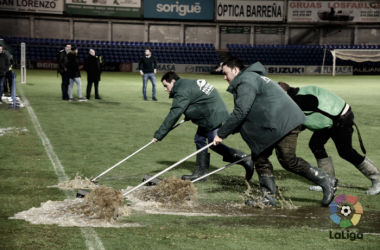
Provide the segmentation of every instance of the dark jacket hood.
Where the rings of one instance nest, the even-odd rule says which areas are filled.
[[[236,76],[229,86],[227,90],[228,92],[232,93],[232,89],[236,87],[241,81],[241,79],[240,79],[244,73],[249,72],[253,72],[266,77],[267,73],[264,66],[259,62],[257,62],[240,71]]]

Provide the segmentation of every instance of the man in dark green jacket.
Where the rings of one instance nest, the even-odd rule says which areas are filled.
[[[228,118],[229,112],[227,106],[216,89],[204,79],[180,79],[176,73],[172,72],[168,72],[160,79],[165,89],[169,94],[169,98],[173,98],[172,106],[169,113],[160,127],[155,133],[153,140],[154,142],[161,141],[170,131],[180,117],[184,114],[186,120],[190,120],[195,124],[199,126],[195,136],[195,143],[198,150],[206,146],[206,139],[212,143],[221,124]],[[210,158],[207,149],[197,155],[196,167],[195,172],[191,175],[184,175],[181,179],[188,180],[194,180],[208,173]],[[245,153],[239,150],[227,147],[226,145],[220,144],[221,145],[209,147],[215,152],[223,156],[223,160],[229,162],[234,162],[247,156]],[[246,173],[246,179],[251,180],[254,169],[253,163],[251,159],[246,159],[237,164],[244,166]],[[203,181],[208,180],[205,177]]]
[[[333,93],[317,86],[309,86],[298,88],[293,88],[284,82],[279,82],[279,84],[301,109],[307,117],[307,121],[303,123],[303,126],[314,132],[309,143],[310,148],[317,160],[318,167],[322,169],[331,176],[335,176],[335,172],[332,159],[327,153],[324,146],[330,138],[334,141],[336,147],[339,155],[344,159],[352,164],[369,179],[372,181],[372,187],[365,194],[375,195],[380,193],[380,173],[378,169],[371,160],[366,157],[361,155],[353,148],[352,143],[353,128],[354,122],[354,115],[349,105],[342,99]],[[310,187],[310,190],[318,191],[322,191],[320,186]],[[365,154],[365,149],[360,140],[361,146]]]
[[[315,183],[322,186],[324,193],[322,205],[328,206],[334,197],[338,180],[328,175],[322,170],[311,165],[303,159],[296,156],[296,152],[297,138],[301,128],[301,124],[305,122],[306,118],[301,110],[281,88],[277,83],[266,77],[266,71],[262,64],[258,62],[245,69],[241,60],[237,58],[229,58],[223,65],[224,79],[228,81],[230,85],[226,90],[234,95],[235,108],[227,120],[219,130],[217,135],[214,140],[214,145],[220,143],[232,133],[239,129],[242,137],[251,149],[253,159],[255,163],[263,196],[263,203],[267,205],[275,206],[276,202],[275,197],[276,188],[274,180],[273,167],[271,163],[268,159],[274,149],[276,149],[276,155],[282,167],[294,173],[298,174]],[[255,206],[261,201],[253,200],[248,200],[245,204]]]

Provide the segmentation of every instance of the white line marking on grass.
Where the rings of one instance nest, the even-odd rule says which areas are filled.
[[[57,155],[56,155],[50,142],[46,135],[43,131],[37,118],[29,102],[26,98],[20,86],[19,91],[21,96],[28,111],[34,126],[42,142],[46,152],[48,155],[53,165],[56,174],[58,178],[60,183],[69,179],[65,173],[64,169],[59,160]],[[80,228],[83,235],[85,239],[85,243],[89,250],[95,250],[99,249],[101,250],[105,250],[104,246],[93,228]],[[74,196],[74,192],[65,190],[64,192],[68,199]]]

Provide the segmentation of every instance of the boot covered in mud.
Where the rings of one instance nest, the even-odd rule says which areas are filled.
[[[380,174],[379,170],[374,164],[371,160],[366,157],[365,157],[364,161],[356,167],[359,171],[363,173],[366,177],[372,181],[372,187],[365,192],[367,194],[371,195],[375,195],[380,193]]]
[[[335,177],[335,171],[332,159],[329,155],[327,158],[319,159],[317,160],[318,168],[322,169],[325,173],[333,177]],[[323,190],[321,186],[310,186],[310,191],[314,191],[323,192]]]
[[[223,160],[223,161],[232,163],[249,156],[246,154],[242,151],[236,149],[230,148],[229,149],[227,155],[224,155]],[[251,158],[246,159],[236,164],[243,166],[245,169],[246,173],[245,178],[247,181],[251,180],[254,172],[254,163]]]
[[[210,155],[209,153],[201,152],[197,154],[196,163],[196,168],[193,174],[191,175],[184,175],[182,176],[182,180],[189,180],[191,181],[196,179],[202,176],[207,174],[209,169],[210,161]],[[208,176],[204,178],[199,181],[207,181]]]
[[[322,187],[323,191],[323,194],[322,205],[328,207],[331,202],[334,199],[335,193],[337,189],[338,180],[334,177],[330,176],[323,171],[323,170],[311,165],[311,167],[307,173],[302,175],[300,176],[302,176],[318,185]]]
[[[276,198],[275,200],[276,189],[275,180],[273,174],[269,174],[265,173],[266,174],[259,174],[259,181],[260,187],[262,194],[262,199],[247,200],[245,203],[246,205],[256,207],[261,207],[262,205],[275,207],[276,205]]]

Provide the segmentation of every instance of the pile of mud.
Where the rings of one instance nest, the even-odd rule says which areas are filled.
[[[190,200],[196,200],[197,196],[197,187],[194,186],[192,182],[188,180],[184,180],[180,179],[175,176],[171,176],[173,177],[166,178],[158,183],[157,185],[150,188],[143,188],[134,192],[133,191],[133,196],[142,201],[151,201],[158,202],[164,204],[170,205],[179,204],[186,202]]]
[[[119,207],[118,216],[128,216],[132,210],[124,205],[124,198],[120,190],[116,190],[103,186],[94,189],[83,199],[78,198],[73,200],[67,199],[63,201],[49,201],[42,203],[40,208],[35,208],[15,214],[14,217],[10,217],[10,219],[23,219],[32,223],[33,224],[58,224],[59,226],[98,227],[121,227],[142,226],[139,224],[123,224],[113,219],[114,211],[115,207]]]
[[[92,182],[86,177],[82,178],[77,172],[76,175],[73,180],[69,180],[58,184],[58,188],[66,190],[81,189],[94,189],[98,187],[97,185]]]

